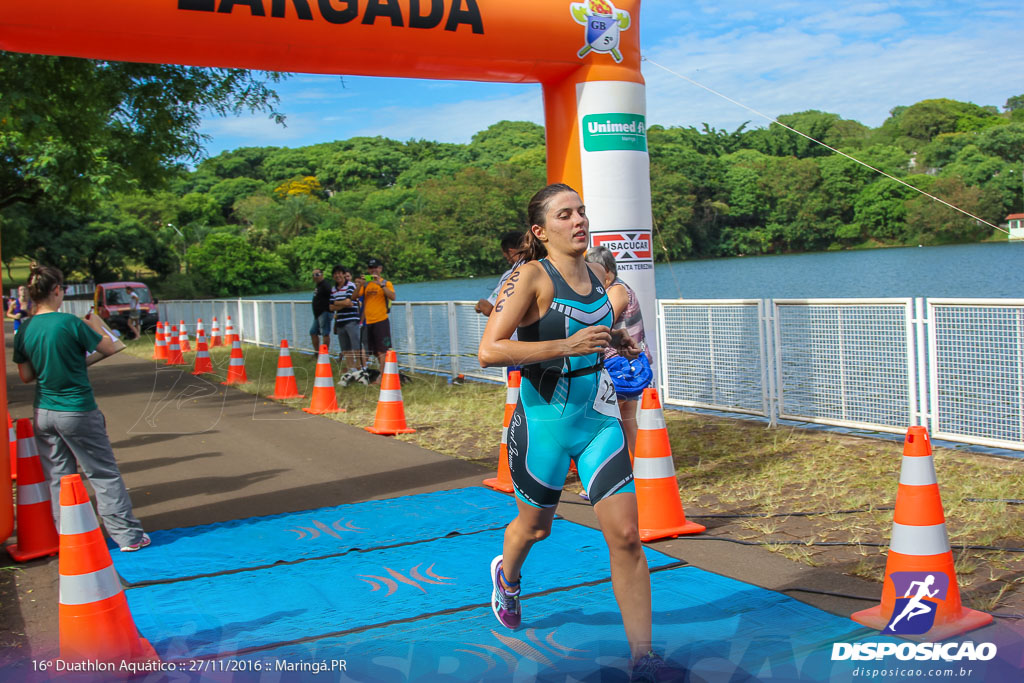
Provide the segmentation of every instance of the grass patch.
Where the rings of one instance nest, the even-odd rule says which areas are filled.
[[[880,582],[883,576],[902,459],[902,443],[824,431],[788,427],[770,428],[763,423],[668,410],[665,416],[685,514],[703,524],[700,514],[762,515],[758,518],[715,518],[708,534],[755,541],[793,561]],[[480,463],[496,470],[506,390],[500,385],[471,382],[453,387],[444,376],[415,374],[402,388],[407,423],[418,432],[394,437],[448,455]],[[974,502],[969,499],[1018,499],[1024,487],[1024,462],[937,448],[935,461],[951,544],[1024,548],[1024,506],[1000,502]],[[953,549],[963,602],[974,609],[1024,611],[1024,553]],[[337,389],[338,403],[348,412],[325,417],[360,427],[373,425],[379,389],[355,385]],[[265,397],[274,391],[278,350],[245,345],[247,383],[239,389]],[[316,357],[293,352],[292,360],[300,392],[311,393]],[[225,376],[229,350],[221,348],[210,351],[218,376]],[[154,345],[151,338],[128,344],[128,352],[147,359]],[[309,398],[282,402],[290,410],[308,406]],[[823,541],[850,544],[843,546],[814,546]],[[580,490],[575,478],[566,488]],[[340,375],[334,358],[334,377]],[[791,545],[795,539],[809,545]],[[190,364],[194,353],[185,355]]]

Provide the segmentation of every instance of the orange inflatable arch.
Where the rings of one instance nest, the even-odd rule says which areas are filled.
[[[637,291],[648,325],[655,321],[645,90],[640,68],[639,0],[103,0],[47,0],[43,2],[8,2],[0,16],[0,50],[125,61],[247,68],[282,71],[498,82],[542,83],[545,111],[548,180],[571,184],[583,193],[591,220],[592,243],[607,245],[616,255],[621,276]],[[652,333],[648,339],[656,355],[656,340]],[[0,396],[6,403],[6,386]]]

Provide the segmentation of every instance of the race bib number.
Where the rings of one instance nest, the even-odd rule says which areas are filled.
[[[619,419],[620,415],[615,388],[607,370],[602,369],[599,377],[597,393],[593,406],[594,410],[601,414]]]

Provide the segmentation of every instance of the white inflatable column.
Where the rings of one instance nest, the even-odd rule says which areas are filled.
[[[649,347],[656,369],[659,355],[657,333],[649,159],[647,144],[645,87],[643,83],[624,80],[583,80],[571,78],[559,84],[545,87],[549,182],[566,182],[582,191],[591,223],[591,244],[607,246],[615,256],[619,275],[636,293],[640,301]]]

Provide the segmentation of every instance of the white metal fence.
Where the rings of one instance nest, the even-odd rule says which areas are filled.
[[[504,381],[502,368],[480,368],[476,357],[477,349],[486,321],[485,317],[474,312],[475,302],[404,302],[393,304],[390,313],[392,343],[402,366],[415,370],[498,381]],[[313,353],[310,331],[313,320],[310,301],[233,299],[228,300],[171,300],[159,302],[160,319],[174,323],[185,321],[187,329],[194,335],[196,321],[202,319],[208,335],[215,315],[223,334],[229,315],[234,329],[245,343],[276,347],[285,339],[291,349]],[[332,338],[332,352],[338,352],[337,340]]]
[[[659,300],[657,321],[661,364],[657,374],[665,404],[763,416],[772,421],[786,419],[901,434],[911,424],[924,424],[934,438],[1024,451],[1024,299],[887,299],[723,300]],[[392,340],[401,364],[410,369],[502,381],[501,368],[480,369],[475,354],[487,319],[473,311],[473,302],[404,302],[391,308]],[[202,317],[208,332],[215,314],[224,330],[228,315],[245,342],[276,347],[285,338],[293,349],[313,351],[308,331],[313,320],[309,301],[232,300],[160,301],[161,320],[184,321],[193,333],[195,322]]]
[[[910,424],[926,425],[933,438],[1024,451],[1024,299],[892,299],[854,299],[658,301],[662,361],[660,380],[665,404],[761,415],[771,420],[785,419],[902,434]]]

